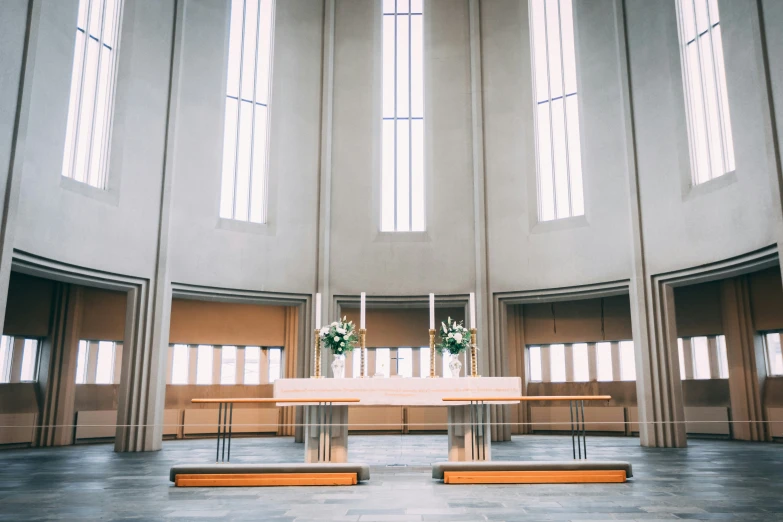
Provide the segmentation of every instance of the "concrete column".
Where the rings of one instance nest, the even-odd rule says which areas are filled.
[[[708,340],[708,352],[710,372],[710,379],[716,379],[720,378],[720,367],[719,362],[717,341],[716,336],[709,336],[707,340]]]
[[[421,348],[417,347],[412,347],[411,351],[412,361],[412,377],[416,378],[422,376],[421,360]]]
[[[122,343],[115,343],[114,362],[114,371],[112,383],[115,384],[119,384],[121,380],[122,361],[122,357],[123,347]],[[171,371],[168,374],[168,379],[170,382],[171,375]]]
[[[597,382],[597,364],[596,343],[587,343],[588,363],[588,378],[590,382]]]
[[[56,284],[48,336],[43,340],[39,353],[40,360],[37,387],[38,395],[42,398],[41,411],[35,446],[57,446],[73,444],[73,426],[75,419],[74,403],[76,386],[75,381],[79,340],[82,317],[82,288],[70,285]]]
[[[167,372],[166,381],[167,385],[172,383],[173,367],[173,356],[174,350],[173,346],[168,346],[167,363]],[[122,358],[117,358],[120,359]]]
[[[369,377],[373,377],[376,372],[376,349],[368,349],[367,354],[367,371]]]
[[[27,139],[27,124],[31,97],[36,44],[39,34],[40,3],[29,0],[8,0],[2,2],[2,15],[0,19],[0,33],[2,37],[0,48],[0,131],[0,333],[4,328],[17,218],[16,218],[25,154],[25,143]]]
[[[722,319],[727,350],[731,412],[732,420],[737,421],[733,426],[734,439],[756,441],[771,440],[764,421],[763,393],[766,376],[766,367],[763,340],[754,330],[747,275],[721,281]]]
[[[620,350],[618,342],[612,342],[611,345],[612,369],[612,381],[622,381],[621,373],[621,369]]]
[[[566,382],[574,382],[574,368],[573,345],[571,344],[564,344],[565,368],[565,374]]]
[[[541,361],[541,366],[542,382],[551,382],[551,364],[550,349],[549,345],[540,345]]]
[[[237,347],[236,354],[236,366],[235,383],[239,385],[244,384],[245,353],[245,347]]]
[[[20,337],[14,337],[11,349],[11,359],[10,382],[13,383],[19,383],[21,380],[21,376],[24,348],[24,338]]]
[[[97,379],[97,367],[98,349],[99,345],[97,341],[89,341],[87,351],[87,359],[86,384],[95,384]]]
[[[631,92],[631,65],[629,57],[629,44],[626,32],[626,3],[622,0],[614,0],[614,31],[619,68],[617,80],[620,88],[621,119],[619,123],[624,135],[624,168],[627,173],[627,185],[630,216],[631,258],[630,299],[637,380],[637,397],[639,413],[641,445],[655,447],[683,447],[687,444],[685,432],[681,382],[679,378],[679,362],[676,352],[677,343],[673,293],[671,287],[653,276],[648,269],[642,211],[640,182],[636,153],[636,131]]]
[[[222,346],[213,346],[212,355],[213,360],[212,367],[212,384],[221,384],[222,362]]]
[[[687,338],[683,338],[682,341],[683,358],[684,370],[685,379],[694,379],[694,365],[693,348],[690,336]]]
[[[390,362],[389,367],[389,376],[392,377],[398,375],[397,370],[397,363],[398,361],[394,358],[398,357],[398,348],[390,348],[389,352],[390,356],[389,361]]]
[[[262,384],[269,384],[269,348],[262,348],[260,353],[259,370],[259,382]],[[327,376],[326,368],[322,368],[322,375]]]
[[[188,384],[196,384],[197,376],[198,352],[198,345],[188,345]]]

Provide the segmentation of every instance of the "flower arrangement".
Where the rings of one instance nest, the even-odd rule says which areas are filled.
[[[354,325],[352,321],[346,321],[346,316],[340,321],[336,321],[320,329],[320,337],[322,345],[330,350],[336,355],[343,355],[347,352],[352,351],[357,340],[357,337]]]
[[[435,346],[439,353],[459,354],[470,346],[471,342],[471,338],[470,331],[464,327],[463,322],[452,321],[449,316],[446,323],[442,323],[442,327],[440,332],[441,343]]]

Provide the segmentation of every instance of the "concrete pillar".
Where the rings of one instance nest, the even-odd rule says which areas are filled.
[[[97,379],[97,362],[99,345],[97,341],[89,341],[87,346],[87,359],[86,384],[95,384]]]
[[[564,344],[565,368],[565,376],[566,382],[574,382],[574,368],[573,345],[571,344]]]
[[[716,336],[709,336],[707,340],[708,340],[708,352],[710,372],[710,379],[716,379],[720,378],[720,367],[719,362],[717,341]]]
[[[398,360],[397,362],[398,352],[398,348],[390,348],[389,353],[389,377],[393,377],[398,375],[397,368]]]
[[[591,382],[597,382],[597,364],[596,343],[587,343],[588,357],[588,380]]]
[[[24,348],[24,338],[20,337],[14,337],[11,349],[11,358],[10,381],[12,383],[17,383],[21,382],[21,376]]]
[[[198,345],[188,345],[188,384],[196,384],[197,378],[198,352]]]
[[[694,379],[694,366],[693,349],[692,342],[690,337],[682,339],[682,345],[683,357],[684,371],[685,379]]]
[[[122,359],[122,355],[123,347],[122,343],[115,343],[114,360],[114,370],[112,384],[119,384],[121,380]],[[168,372],[168,378],[170,381],[171,372]]]
[[[749,283],[747,275],[721,281],[722,319],[727,350],[731,412],[731,417],[736,422],[733,426],[734,439],[756,441],[771,440],[764,422],[763,393],[766,376],[766,367],[763,343],[760,335],[754,330],[749,291]]]
[[[656,279],[649,271],[646,259],[646,247],[643,222],[640,181],[636,153],[636,131],[631,92],[631,65],[629,55],[629,43],[626,31],[626,3],[622,0],[614,0],[614,31],[619,68],[617,79],[619,86],[621,117],[619,124],[624,135],[624,168],[627,173],[627,185],[630,216],[631,258],[630,299],[637,380],[637,397],[639,413],[641,445],[655,447],[684,447],[686,443],[681,383],[679,377],[679,362],[676,352],[676,329],[673,292],[670,285]]]
[[[214,384],[222,384],[221,380],[222,368],[222,346],[213,346],[212,353],[212,378],[211,382],[214,386]]]
[[[269,348],[262,348],[260,353],[259,368],[259,382],[262,384],[269,384]],[[327,368],[322,368],[322,375],[328,376]]]
[[[167,385],[172,383],[173,367],[173,358],[174,350],[173,346],[168,346],[167,363],[167,372],[166,381]],[[122,359],[119,356],[118,359]]]
[[[413,347],[411,351],[412,357],[412,377],[416,378],[422,376],[421,353],[421,348],[417,347]]]
[[[549,345],[540,345],[541,361],[541,368],[542,382],[551,382],[551,362],[550,349]]]
[[[36,385],[41,402],[39,425],[35,442],[35,446],[59,446],[73,444],[73,426],[75,419],[74,403],[76,386],[75,381],[79,339],[82,317],[82,288],[65,284],[56,284],[48,336],[43,340],[39,353],[40,360],[38,381]]]
[[[621,370],[620,350],[618,342],[612,342],[611,345],[612,369],[612,381],[622,381]]]
[[[236,354],[235,383],[239,385],[244,384],[245,353],[245,347],[237,347]]]

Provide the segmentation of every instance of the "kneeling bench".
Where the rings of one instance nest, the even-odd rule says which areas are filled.
[[[226,464],[186,465],[177,465],[170,469],[170,480],[178,487],[264,486],[345,485],[353,485],[370,479],[369,466],[362,464],[338,464],[330,463],[308,464],[301,463],[289,464]]]
[[[577,483],[624,483],[628,477],[632,477],[632,467],[630,463],[618,461],[578,461],[499,461],[445,462],[433,464],[432,478],[442,480],[447,484],[502,484]]]

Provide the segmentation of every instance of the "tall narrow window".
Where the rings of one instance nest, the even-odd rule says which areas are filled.
[[[20,379],[21,382],[29,382],[37,380],[38,360],[38,341],[34,339],[24,339],[22,365]]]
[[[678,4],[683,73],[685,89],[687,117],[691,155],[692,183],[699,184],[722,175],[735,169],[733,142],[727,92],[722,45],[722,37],[717,0],[677,0]]]
[[[634,350],[634,345],[633,341],[621,341],[619,344],[621,380],[626,381],[635,381],[636,379],[635,357]]]
[[[197,351],[196,380],[196,385],[208,385],[212,384],[213,364],[213,346],[209,345],[199,345]]]
[[[420,377],[429,377],[430,362],[429,357],[429,347],[421,347],[419,352],[420,360],[419,362],[420,366]]]
[[[711,376],[709,350],[707,337],[702,336],[691,338],[691,344],[693,352],[694,370],[694,379],[710,379]]]
[[[534,82],[538,197],[538,213],[540,222],[584,214],[581,152],[572,7],[572,0],[530,0],[531,13],[530,17]]]
[[[611,343],[607,342],[596,343],[596,355],[597,377],[597,381],[612,381],[613,379],[612,357],[611,348]]]
[[[574,372],[574,382],[585,382],[589,381],[589,365],[588,348],[586,343],[576,343],[572,345]]]
[[[95,384],[113,384],[114,368],[115,344],[116,343],[108,341],[99,341],[98,345],[96,367],[96,375]]]
[[[122,9],[122,0],[80,0],[79,3],[67,125],[62,170],[62,175],[99,188],[105,188],[107,178],[109,141],[113,111],[116,71],[116,46],[118,39],[120,14]]]
[[[244,370],[244,379],[243,383],[246,385],[256,385],[260,384],[260,365],[261,349],[257,346],[248,346],[244,348],[245,353]]]
[[[227,346],[225,345],[221,347],[221,365],[220,384],[227,385],[231,385],[236,384],[236,374],[237,354],[237,350],[236,346]]]
[[[87,369],[89,346],[88,340],[80,340],[78,345],[77,364],[75,382],[77,384],[87,384]]]
[[[381,231],[421,231],[425,230],[424,177],[424,93],[423,70],[423,23],[422,0],[383,0],[382,31],[383,42],[382,79]]]
[[[528,364],[530,373],[529,380],[535,382],[542,382],[542,365],[541,350],[540,346],[531,346],[528,348],[529,360],[529,364]]]
[[[767,350],[768,367],[769,375],[774,376],[778,376],[783,375],[783,353],[781,349],[781,341],[779,333],[769,333],[765,335],[765,342]]]
[[[403,377],[412,377],[413,371],[413,352],[412,348],[398,348],[397,353],[398,360],[394,361],[397,365],[397,374]]]
[[[562,344],[553,344],[549,346],[551,370],[551,382],[566,382],[566,377],[565,346]]]
[[[189,370],[189,347],[184,344],[175,344],[173,347],[172,362],[172,376],[171,380],[172,384],[179,385],[188,384]]]
[[[9,383],[13,357],[13,349],[14,341],[13,337],[3,335],[0,339],[0,383]]]
[[[281,358],[282,350],[279,348],[268,348],[269,365],[269,369],[268,382],[272,383],[277,379],[282,377],[281,371],[282,369],[281,362],[282,362]]]
[[[224,135],[220,214],[222,218],[261,223],[266,222],[266,210],[268,139],[268,112],[270,93],[270,72],[272,37],[273,0],[232,0],[230,21]]]
[[[389,377],[390,352],[389,348],[378,348],[375,350],[376,360],[375,375],[378,376]]]

